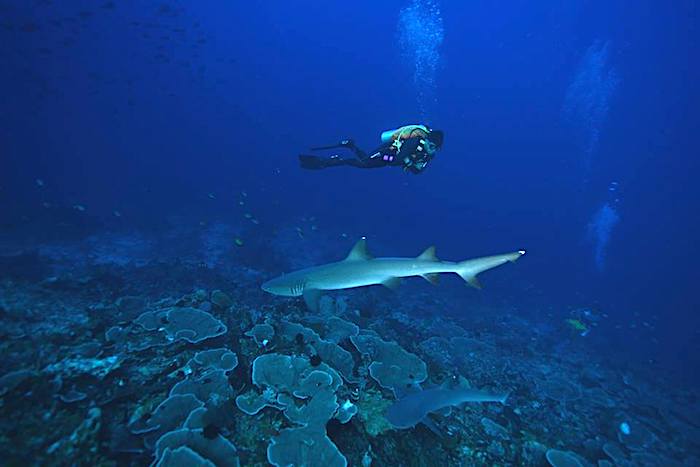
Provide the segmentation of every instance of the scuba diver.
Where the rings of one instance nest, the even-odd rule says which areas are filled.
[[[398,166],[415,174],[421,173],[442,146],[444,136],[442,131],[431,129],[424,125],[407,125],[397,129],[385,131],[381,135],[382,144],[368,155],[355,145],[354,141],[350,139],[344,140],[335,145],[311,148],[313,150],[323,150],[341,148],[349,148],[357,157],[349,158],[342,158],[337,154],[330,157],[322,157],[311,155],[299,155],[300,164],[302,168],[316,170],[339,166],[351,166],[361,168],[378,168],[388,166]]]

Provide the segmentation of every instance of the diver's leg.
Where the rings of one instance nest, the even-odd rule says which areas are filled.
[[[342,148],[347,148],[351,150],[360,160],[364,160],[368,158],[367,154],[361,149],[356,145],[352,139],[346,139],[334,145],[314,147],[310,150],[324,150]]]
[[[355,144],[353,140],[346,140],[342,142],[344,147],[348,148],[355,154],[357,158],[363,161],[368,160],[369,156],[361,149],[356,145]]]
[[[328,167],[327,160],[326,158],[321,157],[313,155],[302,155],[297,156],[299,157],[300,166],[305,169],[314,170],[319,170]]]
[[[299,155],[300,167],[311,170],[318,170],[330,167],[343,166],[350,166],[360,168],[373,168],[384,167],[388,163],[380,158],[367,159],[363,160],[353,158],[343,159],[337,156],[326,158],[310,155]]]
[[[357,159],[341,159],[338,155],[326,158],[313,155],[299,155],[300,167],[311,170],[318,170],[330,167],[348,165],[352,166],[359,162]]]
[[[367,169],[377,168],[384,167],[389,165],[387,161],[380,158],[368,158],[363,160],[355,159],[347,159],[346,161],[347,165],[349,165],[360,168]]]

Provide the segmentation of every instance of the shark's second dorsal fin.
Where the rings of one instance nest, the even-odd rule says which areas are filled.
[[[439,261],[439,260],[436,255],[435,247],[434,246],[430,246],[422,253],[417,257],[418,260],[433,261]]]
[[[354,261],[369,260],[373,258],[369,253],[367,249],[366,242],[366,237],[362,237],[355,245],[349,253],[345,259],[345,261]]]

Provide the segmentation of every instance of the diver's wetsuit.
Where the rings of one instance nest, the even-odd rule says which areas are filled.
[[[367,169],[391,166],[400,166],[415,174],[421,173],[434,154],[427,152],[424,145],[426,136],[422,131],[420,135],[404,139],[397,154],[395,145],[391,142],[383,144],[377,148],[369,155],[356,146],[352,140],[346,140],[337,145],[313,148],[314,150],[333,149],[343,147],[350,149],[355,154],[357,158],[342,158],[337,155],[327,158],[310,155],[300,155],[299,158],[302,168],[316,170],[339,166],[350,166]]]

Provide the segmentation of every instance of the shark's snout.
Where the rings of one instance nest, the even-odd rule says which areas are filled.
[[[261,285],[261,289],[266,292],[274,295],[285,296],[295,296],[295,294],[293,293],[291,285],[285,279],[286,276],[281,276],[267,281]]]
[[[273,280],[270,280],[265,282],[261,285],[261,289],[266,292],[271,293],[273,293]]]

